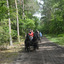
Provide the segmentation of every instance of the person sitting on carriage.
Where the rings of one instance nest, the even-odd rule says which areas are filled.
[[[36,29],[35,33],[37,34],[37,38],[41,37],[40,36],[39,31]]]
[[[38,30],[36,29],[35,33],[39,34],[38,33]]]
[[[33,30],[30,29],[29,33],[30,39],[31,40],[32,40],[34,35]]]
[[[42,38],[42,33],[40,31],[40,38]]]

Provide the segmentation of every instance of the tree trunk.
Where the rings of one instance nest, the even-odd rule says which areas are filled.
[[[25,15],[24,12],[24,1],[22,0],[23,10],[23,14],[22,18],[23,20]]]
[[[19,31],[19,26],[18,15],[18,10],[17,5],[17,1],[15,0],[16,11],[17,21],[17,30],[18,38],[18,42],[20,42],[20,38]]]
[[[9,19],[8,17],[9,21],[9,31],[10,41],[10,45],[12,45],[12,41],[11,30],[11,24],[10,17],[10,13],[8,9],[8,11]],[[8,0],[7,1],[7,6],[9,10],[9,5]]]
[[[25,19],[27,18],[25,18],[24,7],[24,0],[22,0],[23,9],[22,7],[23,11],[23,12],[22,19],[26,20]],[[25,32],[25,38],[26,36],[26,31]],[[27,29],[23,29],[25,30]]]

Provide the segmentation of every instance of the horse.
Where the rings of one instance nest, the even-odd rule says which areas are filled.
[[[36,33],[34,33],[33,40],[32,40],[34,48],[35,52],[37,48],[38,49],[39,49],[38,42],[38,38]]]
[[[40,35],[38,32],[35,32],[35,33],[37,37],[38,41],[40,41],[41,44],[41,40]]]
[[[38,49],[38,43],[36,34],[35,32],[32,40],[31,41],[29,34],[27,34],[25,41],[25,50],[30,51],[30,46],[33,46],[33,50],[37,51],[35,50]]]
[[[29,34],[28,33],[25,40],[25,50],[29,51],[30,41],[31,43],[30,38]]]

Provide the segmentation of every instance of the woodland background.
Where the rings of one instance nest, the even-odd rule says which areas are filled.
[[[41,34],[47,34],[55,36],[62,37],[62,39],[60,38],[63,43],[64,41],[63,37],[64,39],[64,0],[40,0],[44,2],[43,4],[37,2],[39,1],[35,0],[0,0],[0,45],[7,43],[11,45],[12,45],[13,42],[21,42],[22,39],[25,38],[25,34],[29,32],[28,31],[29,29],[33,29],[35,31],[37,29],[43,33]],[[38,17],[32,16],[37,12],[41,13],[41,16],[40,21]],[[41,11],[38,10],[40,9]],[[41,4],[41,8],[40,6]]]

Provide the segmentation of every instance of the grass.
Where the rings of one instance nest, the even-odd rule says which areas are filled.
[[[3,63],[1,64],[7,63],[5,64],[10,63],[14,60],[14,59],[18,57],[19,52],[23,49],[21,46],[23,43],[24,42],[20,43],[17,42],[12,45],[14,46],[8,46],[8,49],[4,50],[0,50],[0,64]]]
[[[64,46],[64,34],[54,35],[56,34],[45,34],[47,35],[43,35],[45,36],[51,41],[59,45]]]
[[[9,63],[10,62],[11,63],[14,59],[15,58],[18,56],[18,53],[14,52],[0,52],[0,56],[1,60],[0,58],[0,63]]]

